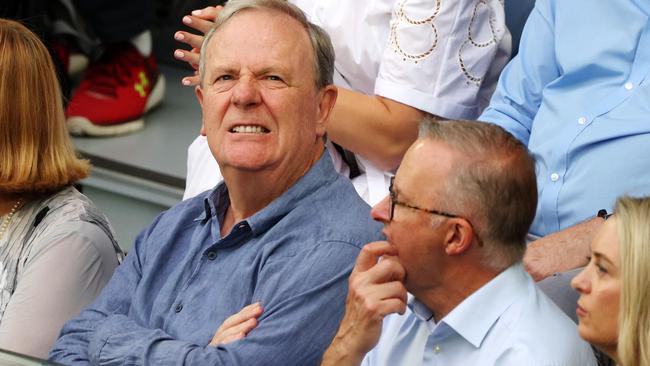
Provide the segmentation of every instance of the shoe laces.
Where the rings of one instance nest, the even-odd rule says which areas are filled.
[[[121,44],[108,47],[98,61],[93,66],[88,69],[85,79],[87,83],[87,90],[100,94],[117,98],[117,88],[127,86],[133,79],[133,74],[144,61],[144,57],[139,54],[131,45],[125,44]]]

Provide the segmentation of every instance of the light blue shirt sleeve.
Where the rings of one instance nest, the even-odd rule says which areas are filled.
[[[541,103],[543,91],[546,85],[560,75],[555,55],[555,38],[551,5],[548,1],[537,1],[525,26],[522,35],[519,54],[504,68],[495,91],[489,105],[479,118],[479,120],[496,124],[502,127],[512,134],[523,143],[527,145],[529,140],[533,122]]]

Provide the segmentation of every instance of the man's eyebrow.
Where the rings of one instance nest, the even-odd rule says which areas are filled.
[[[271,74],[275,73],[286,74],[287,72],[287,67],[286,67],[282,65],[270,65],[272,66],[267,66],[260,69],[255,72],[256,76]]]

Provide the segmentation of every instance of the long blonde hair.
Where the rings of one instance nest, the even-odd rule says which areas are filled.
[[[619,334],[617,350],[620,364],[626,366],[650,366],[650,197],[640,198],[622,197],[617,202],[615,210],[618,224],[618,232],[620,247],[621,269],[621,292],[619,322]]]
[[[86,177],[90,168],[89,162],[77,158],[66,128],[60,89],[52,60],[46,48],[37,36],[20,23],[0,18],[0,192],[41,192],[57,190]]]

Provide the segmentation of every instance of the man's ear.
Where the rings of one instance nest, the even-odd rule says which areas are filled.
[[[319,136],[323,136],[325,134],[327,122],[334,106],[336,102],[338,91],[337,87],[333,85],[327,85],[318,92],[318,132]]]
[[[444,245],[446,254],[449,255],[460,255],[467,251],[472,245],[474,233],[471,225],[465,220],[461,218],[449,220],[451,225],[446,237]]]
[[[203,92],[200,86],[198,84],[195,88],[195,94],[203,112]],[[206,136],[205,126],[205,122],[202,116],[202,123],[200,131],[200,135],[205,136]],[[201,114],[204,115],[204,113]]]

